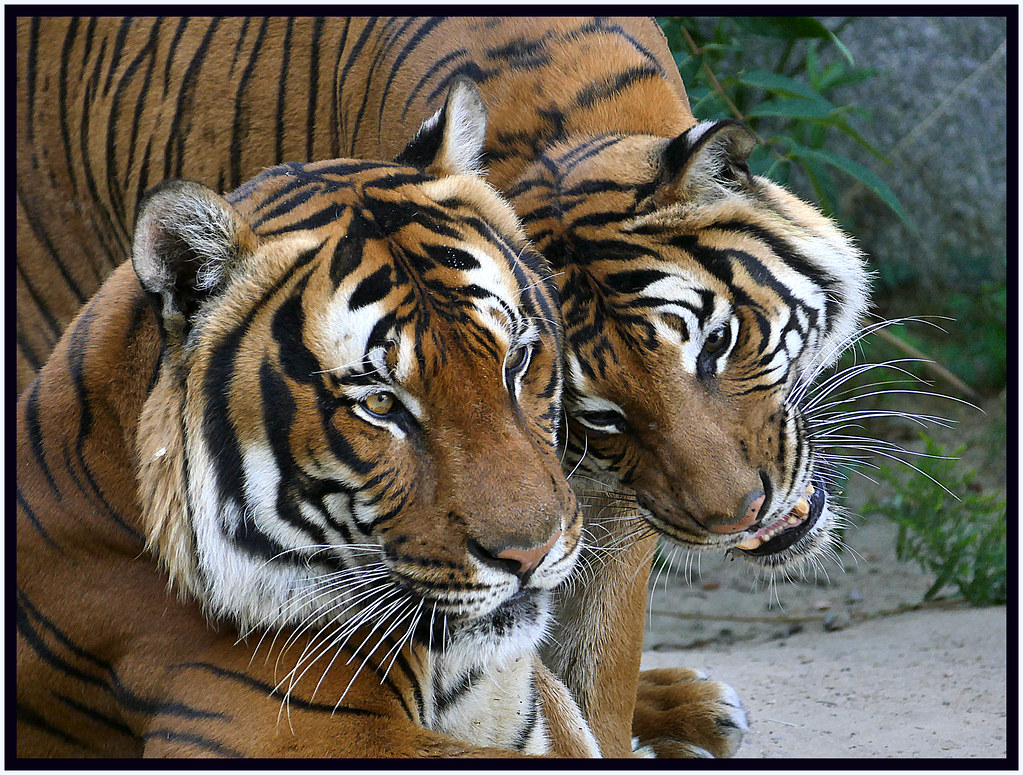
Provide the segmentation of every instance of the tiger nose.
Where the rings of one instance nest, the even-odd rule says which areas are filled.
[[[486,564],[521,576],[533,570],[541,563],[563,533],[559,528],[545,544],[527,549],[513,545],[498,549],[491,549],[474,540],[470,539],[468,543],[469,551],[478,559]]]
[[[759,517],[760,511],[767,496],[761,491],[754,491],[747,495],[735,514],[734,520],[729,523],[708,525],[708,530],[715,533],[724,534],[742,531],[754,524]]]

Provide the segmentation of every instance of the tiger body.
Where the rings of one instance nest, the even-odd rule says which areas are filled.
[[[213,167],[204,180],[233,182],[242,144],[226,142],[238,126],[246,126],[244,149],[251,154],[296,153],[336,142],[327,155],[391,156],[420,122],[438,108],[454,77],[475,80],[490,113],[483,156],[489,181],[510,199],[532,242],[551,263],[561,294],[565,333],[567,440],[564,464],[584,502],[594,501],[587,518],[598,544],[584,552],[587,583],[558,598],[557,630],[545,658],[571,688],[606,755],[626,755],[631,732],[657,743],[644,727],[652,714],[632,715],[637,685],[657,689],[637,678],[649,564],[656,531],[689,549],[727,551],[762,568],[784,570],[828,552],[836,520],[827,485],[830,475],[803,415],[808,386],[838,355],[865,310],[869,277],[853,243],[814,209],[744,167],[751,143],[740,126],[696,123],[662,34],[650,19],[393,19],[255,20],[236,32],[230,47],[208,45],[234,21],[191,20],[175,39],[179,87],[188,98],[173,103],[195,116],[191,136],[182,120],[164,162],[177,164],[191,153]],[[697,716],[718,719],[696,745],[723,756],[734,750],[744,720],[729,703],[692,701]],[[231,49],[232,131],[204,116],[203,90],[221,76],[191,77]],[[113,138],[145,137],[155,131],[148,100],[137,114],[105,110],[99,116]],[[134,196],[133,172],[109,154],[117,174],[92,174],[90,180],[114,180],[125,204]],[[93,28],[92,41],[118,39],[116,22],[78,25],[71,49]],[[144,68],[127,69],[121,54],[110,83],[136,89]],[[78,186],[87,199],[104,208],[113,197]],[[20,83],[44,84],[39,58]],[[268,119],[259,122],[246,107],[257,93]],[[79,168],[77,145],[51,145]],[[38,86],[26,91],[37,106],[45,100]],[[53,275],[45,251],[40,266]],[[253,78],[259,67],[275,77]]]
[[[344,160],[273,167],[223,199],[197,184],[164,185],[146,198],[135,232],[133,262],[117,269],[72,324],[18,405],[18,756],[420,756],[597,755],[598,749],[568,692],[539,661],[536,647],[547,626],[549,591],[569,574],[579,550],[582,519],[554,452],[561,377],[553,288],[541,258],[530,252],[512,211],[486,184],[453,163],[441,178],[411,167]],[[476,480],[513,481],[513,493],[479,492]]]

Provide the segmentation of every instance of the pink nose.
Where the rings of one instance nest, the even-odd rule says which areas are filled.
[[[717,524],[708,526],[708,530],[715,533],[724,534],[738,532],[744,530],[756,522],[759,516],[759,512],[765,501],[766,496],[762,494],[749,500],[753,493],[746,497],[749,502],[749,504],[737,521],[726,524]]]
[[[557,530],[547,543],[541,546],[529,549],[524,549],[516,547],[510,547],[498,552],[495,556],[501,559],[517,562],[520,567],[519,573],[524,573],[537,567],[559,539],[563,531]]]

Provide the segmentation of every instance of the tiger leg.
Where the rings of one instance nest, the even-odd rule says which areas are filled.
[[[720,758],[733,756],[749,728],[747,715],[737,694],[729,685],[710,680],[703,672],[687,668],[662,668],[640,672],[632,732],[641,746],[649,746],[658,758]]]
[[[580,563],[585,569],[586,583],[578,585],[557,599],[557,612],[551,638],[543,648],[543,659],[570,689],[599,744],[602,756],[610,758],[630,757],[632,753],[632,724],[642,648],[648,577],[656,538],[635,539],[626,525],[613,522],[594,532],[606,548],[587,549]]]

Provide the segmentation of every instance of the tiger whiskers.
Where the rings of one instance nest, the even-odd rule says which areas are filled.
[[[324,680],[352,637],[364,627],[373,624],[359,646],[355,648],[345,664],[350,664],[362,651],[374,634],[392,618],[396,617],[362,661],[335,705],[335,710],[340,707],[344,698],[365,666],[388,635],[407,614],[411,607],[410,597],[393,585],[383,596],[365,608],[355,617],[342,623],[332,631],[322,630],[310,640],[294,666],[277,685],[277,690],[286,683],[285,702],[289,699],[295,686],[326,654],[332,653],[310,697],[314,699]],[[399,594],[398,599],[390,600],[393,594]]]
[[[341,605],[352,605],[350,593],[364,586],[387,576],[389,571],[382,561],[369,564],[296,581],[296,586],[304,587],[300,593],[291,595],[278,611],[269,613],[261,620],[242,633],[241,638],[245,637],[256,628],[264,630],[253,654],[253,659],[268,633],[272,630],[275,634],[270,646],[271,651],[281,629],[296,621],[299,634],[309,627],[324,620]],[[331,606],[318,605],[319,598],[330,596]],[[339,589],[342,595],[336,594]]]
[[[803,398],[803,394],[814,386],[820,374],[833,365],[846,350],[852,349],[866,338],[880,330],[893,325],[912,322],[933,326],[940,330],[944,330],[926,317],[906,317],[880,320],[854,332],[816,353],[804,373],[799,376],[788,397],[788,403],[799,404]]]
[[[352,604],[370,596],[376,596],[370,603],[362,605],[355,614],[343,618],[339,617],[324,625],[319,621],[320,617],[308,620],[290,634],[279,655],[275,667],[275,676],[283,655],[293,642],[315,625],[319,625],[300,654],[292,671],[296,670],[308,656],[310,651],[315,648],[318,637],[332,637],[348,630],[354,631],[360,627],[383,605],[400,590],[394,585],[386,582],[371,587],[360,595]],[[327,636],[328,628],[333,628]],[[331,608],[338,608],[338,603]],[[320,658],[318,653],[314,660]]]

